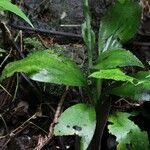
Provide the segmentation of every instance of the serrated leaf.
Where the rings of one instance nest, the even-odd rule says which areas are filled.
[[[144,71],[140,72],[134,75],[133,77],[137,79],[138,83],[137,85],[134,85],[130,83],[123,83],[115,84],[110,87],[108,87],[110,88],[106,90],[111,94],[123,97],[128,97],[133,100],[141,102],[142,101],[150,101],[150,78],[148,78],[146,77],[150,74],[149,70],[148,72],[142,72]]]
[[[22,72],[27,74],[32,79],[36,81],[46,82],[60,84],[75,86],[84,86],[86,83],[85,77],[76,64],[67,58],[62,55],[57,53],[52,50],[47,50],[45,51],[37,51],[29,55],[25,58],[21,60],[9,63],[4,69],[2,73],[1,80],[2,80],[13,75],[16,72]]]
[[[127,42],[129,40],[134,36],[137,31],[140,24],[141,9],[139,4],[130,0],[125,0],[124,3],[120,3],[119,1],[116,1],[115,5],[114,5],[108,10],[106,14],[101,21],[99,35],[99,46],[102,51],[104,49],[107,39],[113,36],[113,40],[118,39],[123,43]]]
[[[138,66],[144,68],[144,67],[141,61],[129,51],[128,50],[120,49],[113,49],[102,53],[101,54],[96,64],[93,68],[96,69],[110,69],[119,67],[132,66]]]
[[[30,24],[31,27],[33,27],[32,23],[31,22],[26,15],[22,12],[20,8],[19,8],[15,5],[10,2],[11,1],[4,0],[0,0],[0,8],[2,8],[4,10],[10,11],[11,12],[22,18],[24,20],[29,24]]]
[[[96,116],[95,109],[91,106],[90,106],[83,104],[78,104],[69,108],[63,112],[59,119],[58,123],[55,127],[54,129],[54,133],[56,136],[69,135],[79,135],[81,138],[81,142],[80,140],[81,146],[81,150],[86,150],[91,141],[95,130],[96,122]]]
[[[116,136],[116,140],[119,142],[122,139],[130,132],[131,128],[135,127],[134,126],[134,123],[130,120],[127,118],[131,116],[130,114],[121,112],[117,112],[115,113],[110,115],[108,121],[113,124],[108,125],[109,133],[110,133]]]
[[[132,121],[128,119],[131,115],[131,114],[123,112],[116,112],[112,114],[109,117],[108,121],[112,123],[113,124],[108,125],[109,133],[116,136],[116,139],[118,143],[117,148],[117,150],[125,150],[127,149],[127,145],[133,150],[147,150],[149,149],[149,145],[148,134],[145,132],[144,131],[142,132],[138,126]]]
[[[102,79],[110,79],[118,81],[127,81],[133,83],[133,82],[135,78],[132,77],[127,75],[124,73],[119,69],[110,69],[106,70],[101,70],[93,73],[88,77],[92,77]]]

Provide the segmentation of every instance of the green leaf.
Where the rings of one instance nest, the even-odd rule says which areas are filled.
[[[83,0],[83,12],[85,17],[85,21],[82,25],[82,36],[85,43],[87,47],[88,53],[88,58],[89,68],[91,68],[93,64],[92,59],[93,61],[93,50],[95,46],[95,34],[93,30],[92,31],[91,23],[91,19],[89,7],[88,0]]]
[[[105,46],[102,51],[104,52],[108,50],[114,49],[118,48],[116,49],[120,48],[121,49],[122,48],[122,44],[117,40],[119,39],[115,39],[113,38],[115,37],[111,36],[106,40],[105,45]],[[99,47],[100,49],[102,48],[100,47]]]
[[[127,150],[127,145],[133,150],[147,150],[149,149],[149,145],[148,134],[144,131],[142,132],[138,126],[132,121],[128,119],[131,115],[132,114],[121,112],[116,112],[112,114],[109,117],[108,121],[112,123],[113,124],[108,125],[109,133],[116,136],[116,139],[118,143],[117,148],[117,150]]]
[[[89,8],[88,0],[84,0],[83,6],[83,10],[85,18],[85,21],[82,25],[82,33],[83,39],[85,43],[89,49],[93,49],[95,45],[95,34],[92,29],[91,24],[91,18]]]
[[[141,84],[139,85],[135,85],[128,83],[123,83],[125,84],[120,84],[116,86],[114,85],[115,86],[111,86],[113,87],[108,89],[110,90],[108,90],[110,94],[111,94],[123,97],[127,97],[131,99],[132,100],[141,102],[144,101],[150,101],[150,83]]]
[[[70,60],[66,58],[61,54],[59,54],[55,52],[51,49],[51,50],[42,51],[38,51],[33,53],[29,55],[25,58],[21,60],[10,63],[7,65],[6,66],[2,73],[1,80],[2,80],[13,75],[16,72],[20,72],[27,73],[27,76],[28,74],[30,78],[36,81],[46,82],[60,84],[75,86],[83,86],[87,83],[83,74],[80,70],[78,66]]]
[[[84,41],[86,45],[89,49],[93,49],[95,45],[95,34],[91,28],[91,26],[87,26],[87,24],[85,21],[82,25],[82,36]]]
[[[134,75],[133,77],[137,79],[138,83],[137,85],[134,85],[130,83],[124,83],[114,84],[110,87],[109,88],[108,90],[107,88],[107,92],[111,94],[123,97],[128,97],[133,100],[141,102],[144,101],[150,101],[150,78],[148,78],[146,77],[150,74],[149,70],[148,72],[142,72],[144,71],[140,72]]]
[[[138,29],[140,24],[141,11],[140,4],[139,6],[138,2],[134,2],[130,0],[125,0],[125,1],[120,3],[119,1],[116,1],[115,5],[114,5],[108,10],[106,14],[101,21],[99,33],[99,47],[102,52],[104,48],[105,48],[107,39],[111,37],[111,35],[114,40],[119,39],[120,41],[120,42],[124,43],[131,39],[134,36]]]
[[[132,66],[138,66],[144,68],[144,67],[141,61],[129,51],[122,49],[112,49],[112,50],[104,52],[101,54],[96,64],[93,68],[96,69],[110,69],[119,67]]]
[[[6,50],[5,50],[1,48],[0,49],[0,53],[6,53]]]
[[[92,77],[102,79],[110,79],[118,81],[128,81],[132,83],[133,83],[133,82],[135,78],[134,78],[130,76],[124,74],[126,73],[124,73],[119,69],[110,69],[108,70],[101,70],[93,73],[88,77]]]
[[[117,0],[121,3],[124,4],[126,0]]]
[[[78,104],[69,108],[63,112],[59,119],[58,123],[55,127],[54,129],[54,133],[56,136],[69,135],[79,135],[81,138],[81,142],[80,140],[81,146],[81,150],[86,150],[91,141],[95,130],[96,122],[96,114],[94,108],[91,106],[90,106],[83,104]]]
[[[136,78],[139,80],[147,81],[148,79],[150,79],[150,71],[141,71],[133,75]],[[150,80],[149,81],[150,81]]]
[[[19,8],[15,5],[10,2],[11,1],[4,0],[0,0],[0,10],[2,7],[2,10],[6,10],[11,12],[15,14],[23,19],[29,24],[30,24],[30,26],[34,28],[31,22],[26,15],[22,12],[20,8]]]

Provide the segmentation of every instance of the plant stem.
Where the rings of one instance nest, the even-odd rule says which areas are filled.
[[[97,80],[96,85],[97,90],[96,88],[97,91],[97,101],[101,100],[100,99],[102,87],[102,80],[98,79],[100,80]]]
[[[85,35],[88,37],[85,37],[87,38],[83,37],[85,41],[87,47],[88,53],[88,61],[89,69],[91,69],[93,65],[93,54],[92,52],[94,48],[93,38],[94,34],[93,36],[94,33],[91,28],[91,19],[89,7],[88,0],[84,0],[83,7],[84,5],[84,11],[83,11],[85,18],[85,27],[86,25],[85,29],[86,27],[85,31]]]
[[[92,51],[89,47],[88,49],[88,63],[89,71],[91,69],[93,65],[93,60]]]

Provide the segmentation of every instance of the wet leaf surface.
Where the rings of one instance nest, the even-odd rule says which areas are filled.
[[[55,52],[52,50],[46,51],[38,51],[31,54],[25,58],[25,59],[14,62],[11,63],[7,65],[3,71],[1,78],[2,79],[4,79],[11,76],[16,72],[20,72],[27,73],[30,77],[32,79],[36,81],[46,82],[51,83],[61,84],[75,86],[82,86],[86,85],[86,80],[83,74],[80,70],[77,65],[67,58],[65,58],[60,52],[60,54]]]
[[[73,106],[72,106],[63,112],[59,119],[58,123],[55,127],[54,129],[54,133],[56,136],[65,135],[77,135],[81,137],[81,142],[80,140],[81,145],[80,146],[81,150],[86,150],[88,146],[89,145],[92,138],[95,130],[96,120],[96,116],[94,108],[90,106],[83,104],[78,104]]]

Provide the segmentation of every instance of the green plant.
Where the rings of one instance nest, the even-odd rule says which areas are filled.
[[[23,19],[29,24],[31,24],[29,25],[33,27],[32,23],[31,22],[28,18],[21,10],[21,9],[16,6],[17,5],[12,4],[10,0],[0,0],[0,11],[9,11],[15,14]]]
[[[140,22],[140,17],[141,9],[138,3],[127,0],[119,0],[112,6],[101,20],[98,39],[98,47],[97,54],[98,52],[96,63],[93,63],[93,53],[96,44],[95,35],[91,25],[91,18],[88,4],[88,0],[84,0],[84,11],[85,21],[82,26],[82,31],[83,39],[87,47],[88,57],[88,79],[84,75],[76,64],[63,56],[63,53],[58,53],[52,49],[34,52],[30,54],[24,59],[7,64],[0,78],[1,81],[11,76],[16,72],[22,72],[27,74],[32,79],[36,81],[60,84],[63,84],[69,86],[84,86],[90,94],[89,104],[78,104],[70,107],[62,113],[57,124],[54,129],[54,133],[56,136],[60,135],[79,135],[81,138],[81,150],[87,149],[91,141],[95,131],[96,123],[96,115],[99,115],[102,111],[96,108],[104,102],[107,95],[112,94],[123,97],[128,97],[137,102],[150,100],[150,95],[145,95],[145,91],[150,90],[150,71],[140,71],[134,74],[128,74],[124,71],[124,67],[128,66],[133,67],[139,67],[139,70],[143,70],[144,66],[140,60],[129,51],[122,48],[124,43],[133,38],[138,29]],[[123,150],[127,149],[127,145],[130,145],[131,149],[135,150],[140,149],[148,150],[149,148],[148,136],[146,132],[142,132],[138,126],[134,124],[134,122],[128,119],[132,114],[121,112],[115,112],[110,114],[108,121],[114,124],[108,126],[109,132],[115,136],[118,143],[117,149]],[[107,87],[102,90],[102,84],[104,80],[109,80]],[[90,86],[87,81],[87,80],[92,80]],[[92,91],[88,89],[92,87]],[[139,142],[143,143],[139,146]]]

